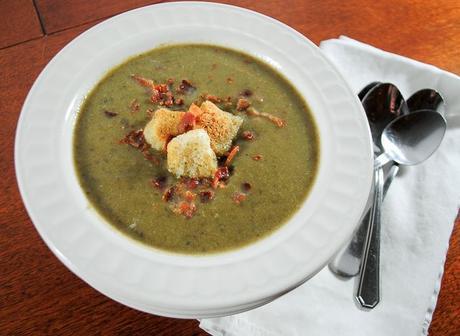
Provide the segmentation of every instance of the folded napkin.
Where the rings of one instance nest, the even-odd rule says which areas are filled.
[[[239,336],[252,335],[348,335],[352,336],[367,335],[415,335],[426,335],[437,300],[448,243],[460,202],[460,108],[460,77],[426,64],[386,52],[345,37],[324,41],[319,45],[323,52],[345,77],[356,93],[371,81],[391,82],[397,85],[405,97],[422,88],[434,88],[443,94],[447,105],[448,130],[440,148],[430,159],[420,165],[412,167],[403,167],[389,190],[383,206],[381,252],[381,303],[370,311],[359,310],[353,298],[356,279],[340,280],[326,268],[300,287],[269,304],[245,313],[221,318],[203,319],[199,326],[213,335]]]

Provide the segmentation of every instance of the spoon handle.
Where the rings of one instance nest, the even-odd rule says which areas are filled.
[[[367,308],[373,308],[379,303],[380,297],[379,287],[380,255],[380,213],[383,196],[383,187],[384,183],[383,178],[383,169],[377,169],[374,174],[375,180],[375,190],[373,204],[371,211],[371,221],[368,230],[366,242],[364,250],[364,254],[356,297],[361,306]]]
[[[374,164],[374,170],[376,170],[381,169],[381,168],[392,160],[388,155],[386,152],[384,152],[375,159]]]
[[[371,207],[369,207],[362,219],[357,230],[352,239],[337,255],[329,264],[329,267],[332,272],[338,276],[348,278],[353,277],[359,274],[362,257],[368,229],[371,221],[370,212],[371,214]],[[394,163],[390,168],[385,179],[383,190],[383,198],[385,198],[387,192],[399,170],[398,164]],[[373,198],[373,192],[371,197]]]

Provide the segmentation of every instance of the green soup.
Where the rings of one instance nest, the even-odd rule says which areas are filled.
[[[274,69],[250,56],[233,50],[209,45],[186,44],[161,47],[132,58],[110,71],[88,95],[78,115],[74,133],[74,160],[80,184],[91,204],[108,222],[127,235],[150,246],[172,252],[192,254],[215,253],[244,246],[268,235],[287,222],[304,201],[315,179],[319,158],[319,142],[315,123],[305,102],[292,85]],[[233,103],[220,104],[221,108],[245,118],[235,142],[240,148],[232,163],[231,177],[226,181],[226,187],[216,189],[213,200],[203,203],[197,197],[195,214],[190,218],[173,213],[167,203],[162,199],[163,191],[153,187],[151,181],[158,176],[167,177],[166,183],[174,183],[176,178],[166,170],[166,156],[149,149],[161,159],[158,165],[147,160],[132,146],[120,144],[120,140],[130,131],[143,128],[149,119],[146,111],[158,108],[150,99],[145,89],[133,80],[132,73],[151,79],[156,83],[166,83],[168,79],[174,79],[174,88],[183,79],[190,81],[196,89],[180,96],[183,100],[183,106],[174,105],[170,109],[185,110],[204,93],[220,97],[232,97]],[[285,127],[278,127],[267,119],[237,111],[235,102],[242,93],[258,111],[269,113],[285,120]],[[234,195],[243,192],[246,198],[239,203],[234,201]],[[245,139],[240,135],[249,130],[255,137],[251,140]]]

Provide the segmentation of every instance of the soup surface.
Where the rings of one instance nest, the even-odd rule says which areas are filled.
[[[188,44],[164,46],[132,58],[110,71],[88,95],[78,115],[74,133],[74,160],[80,184],[91,204],[108,222],[129,236],[153,247],[177,253],[198,254],[219,252],[244,246],[268,235],[285,223],[304,201],[315,179],[319,157],[319,142],[314,120],[305,102],[290,83],[270,66],[246,54],[217,46]],[[193,216],[184,216],[173,212],[164,191],[179,180],[167,170],[166,155],[153,149],[147,150],[155,160],[149,160],[136,148],[119,142],[130,132],[143,129],[160,103],[151,99],[150,94],[132,75],[151,79],[156,83],[166,83],[174,94],[175,103],[167,108],[186,112],[191,103],[211,99],[222,109],[244,119],[233,144],[239,148],[229,167],[230,177],[211,190],[212,197],[205,193],[199,193],[200,188],[191,191],[194,209]],[[278,117],[283,122],[280,126],[275,120],[239,109],[237,103],[241,97],[257,111]],[[219,160],[220,166],[228,155]]]

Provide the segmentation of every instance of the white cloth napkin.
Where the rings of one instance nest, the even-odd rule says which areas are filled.
[[[422,88],[433,88],[442,93],[447,104],[448,131],[439,150],[426,162],[418,166],[403,168],[393,183],[384,202],[382,224],[381,257],[381,303],[370,312],[358,309],[353,298],[354,280],[338,280],[327,267],[300,287],[269,304],[245,313],[221,318],[203,319],[199,326],[213,335],[239,336],[310,335],[351,335],[397,336],[426,335],[437,300],[448,243],[460,202],[460,77],[426,64],[386,52],[345,37],[337,39],[323,41],[320,46],[323,52],[342,73],[356,93],[371,81],[391,82],[397,85],[405,97]]]

